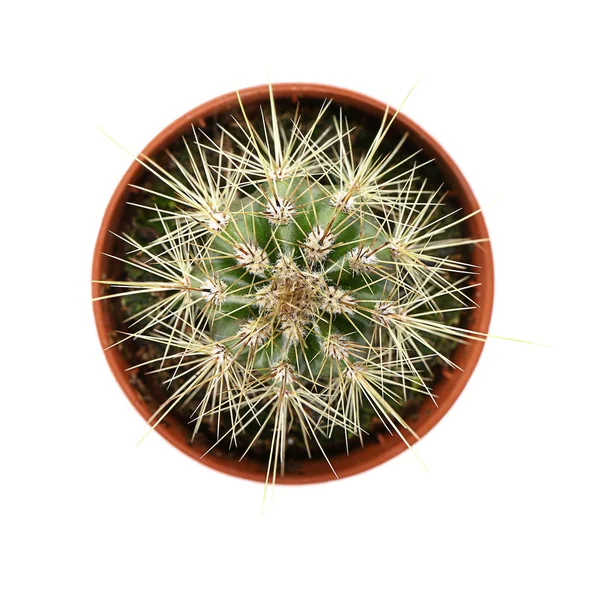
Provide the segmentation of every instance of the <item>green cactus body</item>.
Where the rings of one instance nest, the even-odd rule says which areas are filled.
[[[365,215],[357,218],[331,203],[330,193],[302,179],[288,179],[263,184],[257,192],[239,201],[237,209],[231,212],[225,230],[208,240],[203,263],[194,273],[198,286],[206,286],[207,306],[212,300],[216,303],[207,332],[237,355],[238,362],[248,363],[248,354],[253,353],[252,369],[270,369],[287,362],[301,377],[328,379],[346,367],[346,360],[359,360],[372,341],[375,301],[381,301],[388,286],[368,263],[377,256],[378,265],[387,258],[385,239],[377,229],[378,220]],[[282,221],[269,218],[281,211],[285,217]],[[352,350],[345,344],[348,340],[355,345]]]

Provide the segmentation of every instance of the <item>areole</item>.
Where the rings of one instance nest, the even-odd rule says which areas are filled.
[[[294,484],[323,482],[356,474],[380,464],[406,450],[407,446],[398,436],[381,435],[347,455],[337,455],[331,459],[335,475],[323,457],[316,456],[303,462],[300,470],[277,477],[277,483]],[[410,425],[421,438],[444,416],[463,390],[477,363],[483,348],[483,342],[474,341],[457,346],[451,360],[463,370],[444,370],[434,389],[436,404],[429,398],[424,401],[418,416]],[[142,153],[151,158],[165,150],[193,125],[202,126],[212,117],[238,107],[240,97],[245,107],[269,101],[269,87],[265,85],[238,91],[222,96],[197,107],[175,121],[153,139]],[[136,184],[145,169],[135,160],[117,187],[106,210],[99,233],[93,258],[92,279],[110,278],[116,262],[103,254],[114,251],[126,205],[131,184]],[[411,120],[400,113],[395,118],[392,130],[408,131],[412,142],[424,151],[424,155],[435,159],[436,165],[466,215],[478,211],[479,206],[467,182],[453,161],[437,142]],[[157,432],[184,453],[210,467],[231,475],[264,482],[266,466],[247,458],[240,462],[223,459],[206,452],[206,448],[190,443],[189,429],[176,419],[169,417],[156,427]],[[383,118],[387,105],[368,97],[348,90],[323,85],[286,83],[272,85],[274,99],[331,99],[340,105],[358,109],[368,115]],[[473,251],[471,263],[478,267],[478,286],[470,293],[478,307],[471,311],[469,329],[479,333],[486,333],[491,319],[493,296],[493,261],[489,242],[481,242]],[[129,365],[119,347],[107,348],[105,354],[112,372],[130,401],[144,419],[149,420],[154,411],[136,385],[136,376],[127,371]],[[297,309],[302,307],[309,291],[315,287],[300,273],[293,275],[282,273],[282,279],[275,283],[290,301],[275,292],[265,296],[268,305],[269,297],[278,299],[279,304]],[[115,320],[106,301],[94,301],[94,313],[101,344],[105,349],[112,344],[111,334],[115,329]],[[485,239],[489,236],[481,213],[468,217],[464,223],[470,236]],[[326,236],[315,236],[314,256],[320,255],[317,245],[323,246]],[[97,298],[103,294],[101,285],[93,282],[92,295]],[[259,264],[256,252],[245,252],[239,254],[251,257]],[[408,432],[406,438],[411,446],[417,440]]]

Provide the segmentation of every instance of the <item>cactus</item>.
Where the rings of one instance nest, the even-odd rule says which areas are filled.
[[[284,471],[288,432],[294,428],[309,454],[336,433],[363,442],[366,435],[365,412],[378,417],[386,428],[404,439],[410,429],[401,412],[409,396],[431,396],[436,369],[441,363],[456,367],[449,356],[456,342],[485,337],[460,326],[460,317],[475,305],[469,295],[475,270],[461,254],[479,240],[463,236],[455,230],[466,217],[448,207],[443,187],[430,188],[417,155],[402,152],[406,135],[386,152],[381,148],[397,114],[388,111],[367,146],[355,146],[355,133],[342,112],[334,113],[327,102],[310,121],[302,121],[300,106],[291,118],[280,117],[272,93],[267,115],[251,118],[240,101],[242,120],[213,136],[193,127],[193,143],[183,138],[184,149],[166,167],[141,156],[139,160],[163,187],[139,187],[156,201],[139,206],[151,211],[161,235],[148,243],[127,235],[121,236],[131,249],[129,258],[119,259],[132,270],[127,280],[98,281],[117,290],[101,298],[133,297],[142,302],[129,319],[131,327],[124,338],[153,342],[161,351],[159,357],[146,362],[165,375],[166,400],[151,421],[154,427],[174,408],[192,404],[193,437],[207,420],[216,423],[216,441],[245,439],[248,450],[259,440],[268,440],[267,481]]]

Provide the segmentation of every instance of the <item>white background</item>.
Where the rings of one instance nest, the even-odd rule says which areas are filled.
[[[598,413],[597,231],[599,214],[599,41],[593,2],[361,2],[357,4],[283,1],[242,3],[22,2],[4,7],[1,22],[1,117],[2,372],[0,586],[7,589],[76,588],[486,588],[600,588],[599,555]],[[403,109],[442,143],[464,171],[483,207],[493,241],[497,278],[492,334],[540,342],[547,347],[490,341],[464,394],[443,421],[416,448],[430,470],[426,473],[409,452],[362,475],[329,484],[277,488],[264,513],[261,509],[262,486],[228,477],[196,464],[155,435],[136,448],[145,426],[114,382],[97,341],[90,303],[91,257],[103,210],[130,159],[96,130],[98,124],[132,151],[138,151],[167,124],[191,108],[224,92],[268,81],[321,82],[350,88],[397,105],[417,80],[421,81]]]

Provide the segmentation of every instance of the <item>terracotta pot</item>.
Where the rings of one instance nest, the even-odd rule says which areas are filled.
[[[483,348],[483,342],[473,342],[458,346],[451,358],[463,371],[446,369],[434,389],[438,404],[437,408],[429,398],[425,400],[411,426],[421,437],[434,427],[458,398],[475,368]],[[118,241],[111,232],[119,233],[126,203],[130,198],[130,183],[137,184],[144,170],[137,162],[133,162],[113,194],[104,216],[97,240],[93,262],[92,279],[112,278],[116,262],[101,253],[114,252]],[[392,130],[409,131],[412,142],[422,149],[426,156],[434,158],[447,187],[451,188],[466,215],[480,208],[467,182],[451,158],[434,139],[407,117],[401,114],[396,119]],[[226,473],[251,480],[264,481],[265,466],[249,458],[239,461],[220,458],[210,454],[201,459],[207,448],[189,441],[189,430],[175,416],[168,416],[157,428],[157,432],[182,451],[205,465]],[[275,98],[286,98],[294,101],[300,98],[332,99],[338,104],[354,108],[381,119],[386,108],[383,103],[352,91],[323,85],[286,83],[272,85]],[[367,470],[384,462],[406,450],[406,446],[398,436],[381,435],[373,438],[363,447],[331,459],[339,478],[346,477]],[[191,124],[202,125],[212,116],[224,113],[239,106],[236,93],[230,93],[199,106],[178,119],[156,136],[142,152],[152,159],[190,129]],[[481,268],[476,281],[482,284],[469,294],[480,307],[472,312],[468,328],[486,334],[491,317],[493,294],[493,261],[489,242],[474,248],[472,262]],[[144,419],[148,420],[156,408],[136,385],[137,377],[126,371],[128,364],[119,348],[115,346],[104,353],[115,377],[128,398]],[[322,482],[336,478],[324,459],[316,456],[301,463],[299,471],[278,476],[277,483],[293,484]],[[101,345],[104,349],[112,343],[111,334],[115,328],[115,320],[106,301],[94,302],[94,312]],[[268,100],[268,86],[260,86],[239,91],[245,107]],[[465,222],[468,234],[475,238],[488,238],[484,217],[479,213]],[[104,294],[101,285],[93,283],[93,297]],[[406,435],[411,444],[416,442],[412,436]]]

